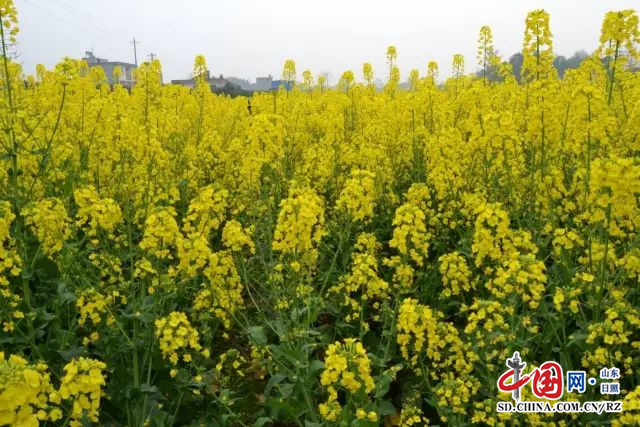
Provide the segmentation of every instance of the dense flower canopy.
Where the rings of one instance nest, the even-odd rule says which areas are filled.
[[[638,61],[638,15],[633,11],[610,12],[604,19],[599,50],[560,79],[553,69],[552,21],[543,9],[531,12],[524,23],[522,76],[515,76],[494,48],[491,28],[481,27],[478,42],[478,74],[465,75],[465,58],[457,53],[452,60],[452,77],[440,82],[438,63],[425,61],[425,69],[410,71],[408,85],[401,84],[397,48],[386,49],[388,70],[345,71],[337,88],[328,88],[326,77],[306,69],[299,84],[294,60],[286,60],[281,76],[288,84],[274,91],[233,98],[212,93],[204,83],[192,88],[163,84],[158,60],[141,63],[130,91],[97,69],[67,57],[51,71],[39,66],[35,77],[27,78],[5,53],[18,28],[13,1],[0,0],[3,35],[0,112],[0,425],[71,424],[145,425],[206,424],[215,419],[221,425],[424,425],[429,422],[458,425],[589,424],[637,425],[640,421],[640,244],[640,74],[632,68]],[[617,414],[497,413],[495,404],[512,399],[495,384],[514,350],[533,368],[551,359],[595,378],[602,367],[618,367],[624,412]],[[205,57],[196,57],[193,74],[201,84],[207,72]],[[568,394],[567,400],[598,400],[598,394]],[[373,86],[374,75],[389,79],[382,91]]]

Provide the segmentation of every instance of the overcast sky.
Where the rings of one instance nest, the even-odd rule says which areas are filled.
[[[212,73],[251,79],[270,74],[280,77],[285,58],[296,60],[299,80],[304,69],[311,69],[314,75],[327,72],[333,83],[344,70],[352,69],[360,81],[363,62],[372,63],[376,77],[386,78],[385,54],[387,45],[394,44],[398,51],[398,63],[404,80],[413,67],[425,75],[427,61],[437,60],[442,76],[450,74],[452,54],[461,53],[465,56],[467,73],[475,70],[477,33],[482,25],[490,25],[493,31],[495,46],[506,58],[521,48],[525,17],[528,11],[542,7],[550,13],[555,53],[568,55],[581,48],[590,51],[596,48],[602,19],[606,11],[640,7],[640,0],[402,0],[389,1],[367,0],[332,0],[310,1],[276,0],[14,0],[18,10],[20,32],[18,51],[26,73],[32,75],[38,62],[52,68],[63,56],[81,58],[86,50],[93,50],[95,55],[112,60],[134,62],[133,46],[129,43],[134,36],[138,41],[138,62],[154,52],[161,61],[165,80],[189,77],[196,54],[203,54]]]

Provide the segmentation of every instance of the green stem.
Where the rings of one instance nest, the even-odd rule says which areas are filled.
[[[47,160],[50,156],[51,152],[51,148],[55,134],[56,134],[60,123],[61,117],[65,102],[66,96],[66,88],[67,86],[65,82],[63,85],[63,91],[60,105],[55,125],[51,136],[50,137],[45,150],[39,164],[37,172],[29,188],[27,195],[27,200],[29,199],[32,193],[34,187],[37,181],[40,177],[45,167]]]
[[[608,96],[607,101],[608,105],[610,105],[612,98],[613,91],[613,87],[615,83],[615,74],[617,66],[617,61],[619,53],[619,47],[620,43],[619,40],[616,40],[616,45],[613,62],[612,70],[610,75],[609,84]]]
[[[11,151],[10,153],[12,165],[12,170],[9,176],[10,184],[13,192],[12,196],[14,209],[17,215],[19,214],[20,208],[18,189],[18,146],[14,128],[14,122],[15,110],[13,100],[11,77],[9,71],[9,62],[7,52],[5,33],[4,18],[0,10],[0,38],[2,50],[5,86],[5,95],[9,108],[9,113],[7,117],[8,123],[8,131],[11,144]]]

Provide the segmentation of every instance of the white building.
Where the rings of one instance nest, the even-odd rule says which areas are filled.
[[[117,61],[110,61],[106,59],[97,57],[94,55],[92,51],[86,51],[83,60],[85,60],[90,68],[98,66],[103,69],[108,80],[111,85],[116,83],[113,77],[114,69],[116,68],[120,68],[120,74],[119,83],[124,86],[130,88],[134,86],[134,79],[133,72],[138,67],[134,64]]]
[[[270,91],[272,88],[273,78],[270,74],[268,77],[258,77],[256,78],[256,82],[253,89],[256,91]]]

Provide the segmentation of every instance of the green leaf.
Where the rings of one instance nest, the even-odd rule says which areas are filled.
[[[378,405],[378,413],[381,415],[392,415],[396,413],[396,408],[390,401],[386,400],[381,402]]]
[[[273,423],[273,421],[271,418],[267,417],[259,417],[254,424],[254,427],[261,427],[267,424],[268,423]]]
[[[379,380],[377,384],[375,396],[373,397],[378,398],[380,398],[386,395],[389,390],[392,379],[390,376],[386,375],[382,375]]]
[[[278,388],[282,397],[286,399],[290,397],[291,396],[294,389],[294,385],[290,383],[286,383],[286,384],[279,385]]]
[[[265,387],[264,393],[265,395],[269,395],[273,387],[288,377],[284,374],[280,373],[277,373],[271,377],[267,383]]]
[[[147,383],[145,383],[140,386],[140,391],[144,394],[151,394],[156,393],[159,391],[158,388]]]
[[[320,360],[313,360],[310,364],[309,371],[310,369],[310,373],[314,373],[324,368],[324,363]]]
[[[302,363],[302,360],[306,360],[304,356],[300,351],[293,350],[295,349],[288,348],[282,345],[274,346],[273,345],[272,349],[276,355],[285,357],[287,359],[291,362],[295,364],[295,366],[301,367],[306,366],[306,363]]]
[[[76,300],[75,294],[69,290],[65,282],[60,281],[58,284],[57,291],[59,304],[64,305],[68,304]]]
[[[44,280],[49,280],[54,279],[60,277],[60,273],[57,264],[53,261],[48,258],[43,257],[39,257],[34,265],[34,269],[37,274]]]
[[[62,359],[66,362],[67,362],[74,358],[81,356],[85,353],[85,349],[82,347],[72,347],[68,350],[64,351],[61,350],[56,352],[62,357]]]
[[[255,344],[259,346],[263,346],[267,344],[267,339],[264,330],[263,326],[252,326],[247,329],[250,338]]]

